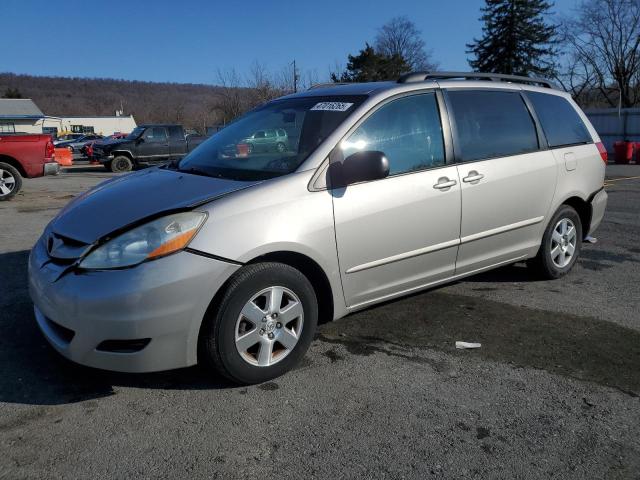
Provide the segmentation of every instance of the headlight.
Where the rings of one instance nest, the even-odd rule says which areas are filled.
[[[137,227],[110,240],[90,253],[87,257],[82,260],[79,266],[85,269],[108,269],[126,267],[136,265],[146,260],[161,257],[185,248],[196,233],[206,218],[206,214],[199,212],[185,212],[166,216]]]

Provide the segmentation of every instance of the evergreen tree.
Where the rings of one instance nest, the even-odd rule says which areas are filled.
[[[395,54],[391,56],[387,56],[376,52],[373,47],[367,43],[364,49],[360,50],[359,55],[349,55],[347,67],[345,71],[340,74],[332,73],[330,78],[335,82],[364,82],[390,80],[396,79],[401,75],[410,71],[410,67],[401,55]]]
[[[474,39],[473,43],[467,45],[467,52],[476,57],[468,62],[475,71],[481,72],[526,75],[553,76],[555,72],[556,41],[556,26],[546,23],[544,15],[549,14],[552,4],[544,0],[485,0],[486,4],[482,9],[483,34],[481,39]]]
[[[11,99],[21,99],[22,95],[21,94],[17,88],[9,88],[11,87],[7,88],[2,98]]]

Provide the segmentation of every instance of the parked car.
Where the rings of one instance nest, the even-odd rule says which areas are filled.
[[[57,137],[54,141],[54,146],[58,146],[58,144],[69,141],[72,141],[80,138],[84,136],[86,134],[78,133],[67,133],[69,134],[64,134]]]
[[[7,200],[16,195],[22,186],[22,178],[32,178],[47,175],[53,175],[59,173],[59,167],[54,158],[54,148],[50,135],[0,135],[0,201]]]
[[[254,152],[265,152],[274,151],[283,152],[287,150],[288,146],[288,137],[286,131],[281,128],[276,129],[270,129],[258,130],[251,135],[241,141],[248,145],[248,153],[250,154]]]
[[[144,372],[184,367],[201,361],[236,383],[256,383],[281,375],[298,363],[311,343],[318,319],[337,319],[360,309],[500,266],[525,261],[545,279],[566,276],[580,254],[582,240],[593,233],[603,218],[607,197],[603,187],[606,153],[596,131],[569,95],[543,80],[490,74],[419,74],[404,75],[396,82],[357,84],[313,89],[270,102],[227,126],[178,162],[113,179],[71,202],[48,226],[33,249],[29,264],[29,283],[38,325],[54,348],[69,359],[92,367],[129,372]],[[295,150],[237,158],[224,155],[225,148],[265,128],[300,129]]]
[[[80,152],[81,150],[87,143],[94,142],[103,138],[103,136],[96,134],[87,134],[80,137],[55,144],[55,148],[67,148],[73,153]]]
[[[182,125],[166,125],[142,125],[135,128],[126,138],[102,144],[94,143],[93,150],[94,158],[104,165],[106,169],[115,172],[127,172],[140,165],[145,165],[163,163],[173,160],[179,160],[203,141],[205,137],[185,135]]]

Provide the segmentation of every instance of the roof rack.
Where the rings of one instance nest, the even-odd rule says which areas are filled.
[[[325,83],[320,83],[312,85],[307,89],[307,91],[320,88],[338,86],[351,84],[348,82],[323,82]]]
[[[411,83],[429,80],[448,79],[481,80],[486,80],[500,82],[508,82],[519,83],[542,86],[542,87],[556,89],[556,85],[546,79],[513,75],[489,73],[465,72],[428,72],[413,72],[402,75],[397,81],[399,83]]]

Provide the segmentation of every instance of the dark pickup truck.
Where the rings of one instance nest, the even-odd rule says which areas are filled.
[[[127,172],[140,165],[158,164],[180,159],[207,138],[203,136],[193,135],[186,135],[182,125],[164,124],[155,124],[153,125],[141,125],[135,128],[128,136],[123,139],[97,143],[93,144],[93,158],[104,165],[107,169],[113,172]]]

